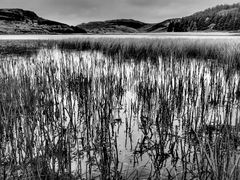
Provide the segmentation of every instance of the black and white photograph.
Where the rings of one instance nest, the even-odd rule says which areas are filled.
[[[233,0],[60,0],[0,0],[0,180],[240,180],[240,1]]]

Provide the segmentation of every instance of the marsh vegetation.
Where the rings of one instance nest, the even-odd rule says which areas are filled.
[[[6,41],[1,42],[2,53],[0,64],[0,179],[155,179],[240,179],[239,159],[240,131],[240,115],[239,108],[240,104],[239,43],[233,40],[225,40],[157,39],[99,39],[60,40],[18,41],[10,42],[8,48],[12,47],[19,50],[12,55],[4,45]]]

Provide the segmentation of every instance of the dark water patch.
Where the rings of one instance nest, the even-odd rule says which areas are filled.
[[[2,57],[7,56],[24,57],[31,57],[38,54],[39,50],[41,47],[39,46],[39,42],[35,41],[26,41],[14,40],[16,41],[1,40],[0,43],[0,54]]]

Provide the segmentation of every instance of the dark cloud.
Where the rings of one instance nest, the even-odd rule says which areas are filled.
[[[74,25],[79,23],[98,20],[102,20],[118,18],[130,18],[140,20],[147,22],[159,22],[165,19],[175,17],[180,17],[184,16],[189,15],[197,11],[205,9],[214,6],[218,4],[230,4],[238,2],[237,0],[170,0],[0,0],[1,8],[16,8],[16,7],[35,11],[39,16],[46,18],[63,22]]]

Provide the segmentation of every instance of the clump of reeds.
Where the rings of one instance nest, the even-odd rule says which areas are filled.
[[[234,66],[239,66],[239,43],[232,39],[181,39],[175,38],[167,39],[149,39],[145,38],[141,39],[133,38],[82,38],[82,39],[58,41],[52,42],[53,44],[57,44],[60,49],[81,50],[94,50],[99,51],[109,56],[114,56],[119,53],[123,59],[145,60],[149,58],[154,61],[155,61],[160,57],[190,58],[194,58],[208,60],[214,60],[226,64],[230,64]]]

